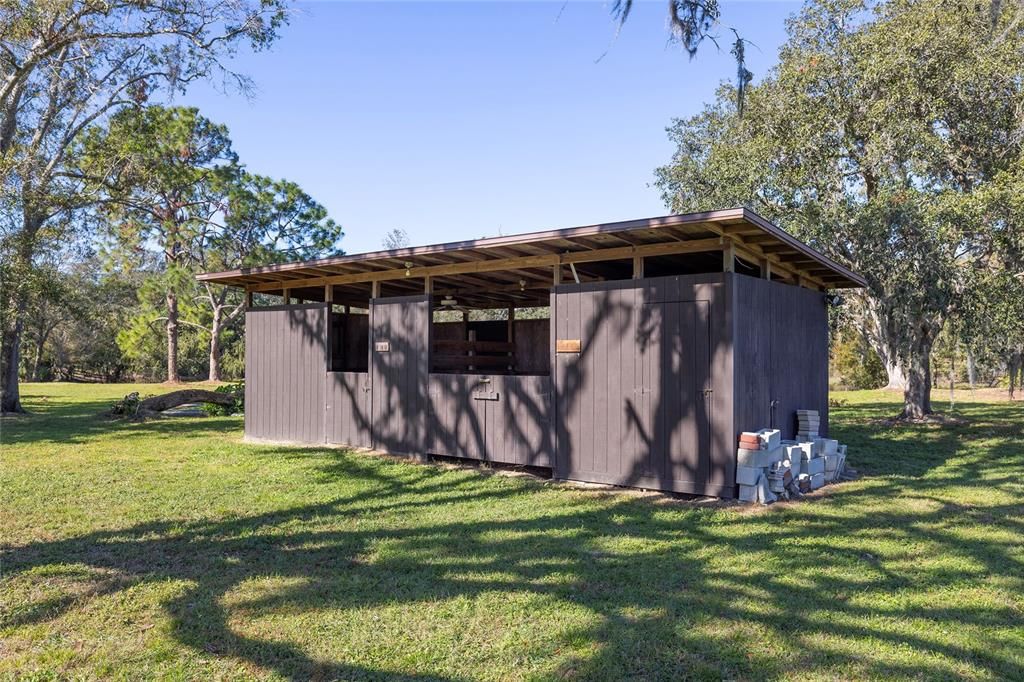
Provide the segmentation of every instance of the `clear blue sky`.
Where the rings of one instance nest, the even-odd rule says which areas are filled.
[[[197,106],[210,118],[228,126],[241,160],[254,172],[294,180],[327,208],[347,232],[340,245],[349,253],[379,249],[383,234],[395,226],[407,230],[414,245],[658,215],[666,212],[653,183],[653,169],[669,160],[672,150],[664,130],[672,118],[693,114],[712,97],[717,84],[735,73],[727,42],[720,53],[708,43],[692,62],[678,45],[667,43],[666,2],[638,2],[617,40],[608,2],[546,2],[304,2],[272,51],[236,58],[235,66],[255,79],[259,91],[253,99],[223,95],[204,85],[176,101]],[[770,67],[785,36],[784,19],[800,8],[796,2],[725,2],[722,23],[733,26],[758,46],[749,50],[750,67],[758,77]]]

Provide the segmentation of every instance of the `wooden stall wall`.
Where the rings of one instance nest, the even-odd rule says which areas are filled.
[[[328,357],[327,341],[328,307],[323,304],[256,308],[246,312],[246,339],[245,432],[247,437],[288,442],[320,443],[324,436],[324,399],[326,368]]]
[[[736,275],[734,289],[736,366],[735,375],[735,420],[736,436],[741,431],[768,427],[780,429],[784,439],[794,438],[796,431],[795,410],[800,409],[818,409],[821,419],[820,433],[828,434],[828,332],[827,311],[823,293],[774,281]]]
[[[796,431],[795,410],[800,409],[813,409],[818,411],[821,419],[820,434],[828,434],[828,361],[829,355],[827,306],[824,293],[779,282],[770,282],[772,315],[772,366],[773,398],[776,402],[774,415],[776,428],[781,430],[784,438],[794,438]]]
[[[372,424],[370,375],[366,372],[328,372],[326,380],[326,407],[324,440],[329,443],[366,448],[372,447]]]
[[[431,333],[431,296],[423,295],[402,297],[373,299],[370,308],[370,369],[372,388],[372,414],[374,447],[390,453],[420,455],[425,452],[427,433],[426,428],[430,337]]]
[[[734,326],[733,340],[735,352],[734,420],[737,440],[739,432],[771,427],[772,362],[771,353],[772,321],[771,288],[766,280],[733,274]]]
[[[549,376],[482,375],[437,373],[429,376],[429,407],[427,452],[431,454],[476,459],[498,463],[550,467],[553,461],[554,446],[551,425],[551,384]]]
[[[723,273],[704,274],[556,287],[553,307],[556,426],[557,442],[556,475],[563,478],[732,497],[735,461],[732,443],[732,369],[730,283]]]

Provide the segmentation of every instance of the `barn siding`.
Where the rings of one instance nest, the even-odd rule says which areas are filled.
[[[821,417],[820,434],[828,434],[828,360],[829,356],[827,308],[823,293],[778,282],[771,282],[773,328],[772,337],[772,356],[773,398],[778,401],[775,410],[775,427],[781,430],[784,438],[794,438],[796,431],[795,409],[816,409]]]
[[[430,295],[372,299],[370,307],[370,338],[373,429],[374,447],[393,453],[419,455],[426,452],[426,431],[431,308]],[[375,344],[379,342],[386,342],[391,346],[388,352],[377,351]]]
[[[579,339],[581,353],[554,353],[557,447],[555,471],[558,477],[696,493],[729,496],[733,495],[734,454],[728,434],[732,429],[731,281],[722,273],[557,286],[553,308],[554,339]]]
[[[372,422],[370,384],[369,374],[365,372],[328,372],[326,380],[326,400],[325,439],[328,443],[367,448],[372,447]]]
[[[828,325],[823,293],[779,282],[738,275],[734,279],[736,363],[735,438],[740,431],[769,427],[781,429],[783,438],[792,439],[796,433],[795,409],[817,409],[821,417],[821,434],[827,434],[828,412]]]
[[[429,405],[427,451],[431,454],[467,458],[499,463],[549,467],[553,458],[553,439],[551,431],[550,378],[542,376],[481,375],[459,374],[430,374],[429,379]]]
[[[245,432],[248,437],[295,442],[319,443],[323,441],[325,374],[327,355],[327,305],[317,304],[299,306],[256,308],[246,312],[246,388]]]

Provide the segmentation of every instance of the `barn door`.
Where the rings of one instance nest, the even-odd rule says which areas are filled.
[[[710,469],[711,447],[711,400],[709,310],[707,301],[676,301],[644,304],[641,316],[638,344],[640,350],[641,384],[637,388],[640,418],[641,458],[646,476],[658,480],[666,490],[701,490],[706,486]]]
[[[428,354],[430,330],[430,296],[411,296],[398,298],[374,299],[370,307],[370,366],[372,401],[374,447],[396,454],[421,454],[427,451],[426,424],[429,359]]]

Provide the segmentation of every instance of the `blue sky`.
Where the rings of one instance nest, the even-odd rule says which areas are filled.
[[[608,2],[303,2],[277,44],[267,53],[241,55],[233,65],[253,78],[259,90],[253,99],[223,94],[208,86],[197,87],[176,102],[198,106],[206,116],[229,127],[240,159],[254,172],[297,181],[346,228],[341,247],[350,253],[379,249],[383,234],[395,226],[407,230],[414,245],[660,215],[666,212],[653,183],[653,169],[669,160],[672,150],[664,130],[672,118],[694,114],[711,98],[718,83],[735,72],[732,56],[707,44],[692,62],[678,45],[667,44],[666,2],[638,2],[617,40]],[[784,38],[784,19],[799,9],[798,2],[725,2],[723,20],[757,45],[749,50],[750,67],[759,77],[770,67]]]

